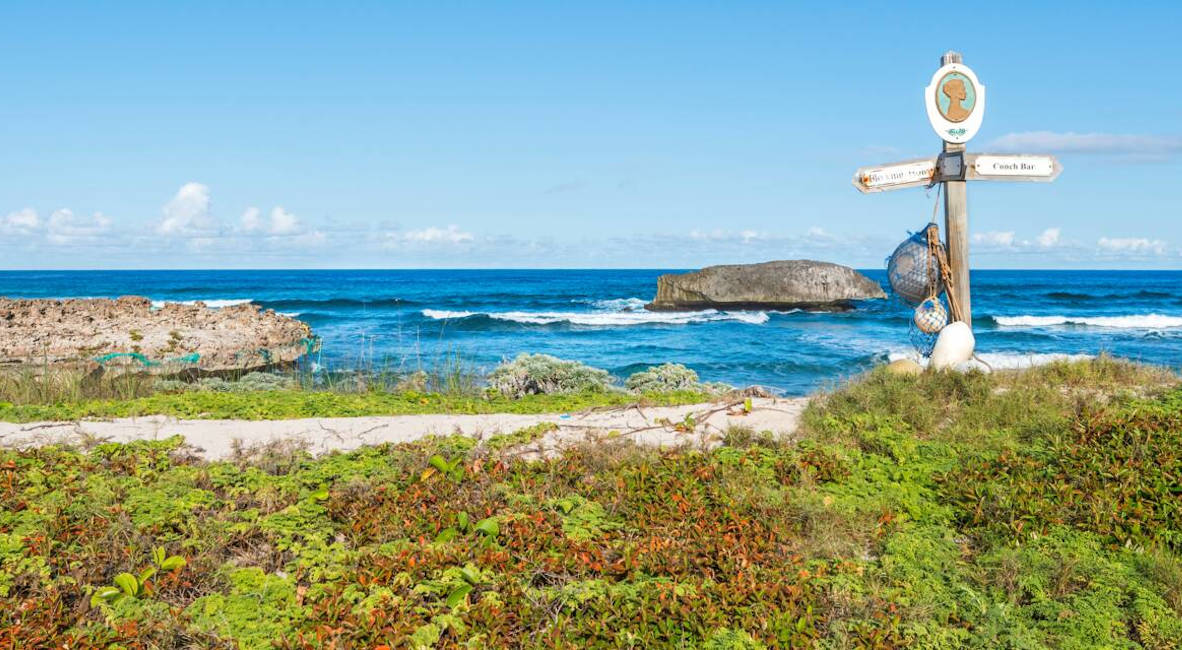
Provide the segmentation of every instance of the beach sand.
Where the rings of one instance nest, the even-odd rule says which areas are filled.
[[[630,407],[592,410],[567,414],[490,414],[470,415],[440,414],[275,420],[180,420],[164,416],[61,422],[0,423],[0,446],[21,448],[51,444],[79,444],[162,439],[181,434],[198,455],[211,460],[222,459],[232,455],[236,440],[245,448],[281,441],[296,441],[314,454],[351,450],[366,445],[409,442],[431,435],[463,435],[481,439],[551,422],[558,428],[526,446],[524,455],[548,454],[567,445],[624,437],[642,445],[664,447],[687,445],[711,447],[719,443],[728,426],[741,426],[782,436],[792,436],[808,398],[752,398],[750,413],[744,411],[742,402],[718,402],[669,407]],[[692,431],[685,425],[689,416],[695,422]]]

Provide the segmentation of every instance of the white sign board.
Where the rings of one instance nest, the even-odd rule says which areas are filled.
[[[1056,174],[1056,160],[1051,156],[1027,155],[1008,155],[978,154],[972,164],[973,169],[978,176],[999,176],[1003,177],[1024,176],[1051,178]]]
[[[930,84],[924,91],[924,99],[930,123],[935,131],[944,141],[955,144],[967,143],[979,130],[984,116],[986,89],[971,69],[960,63],[950,63],[939,68],[933,76]]]
[[[1006,154],[968,154],[968,180],[1032,182],[1050,182],[1055,180],[1062,171],[1062,164],[1052,155]]]
[[[930,184],[936,172],[937,158],[918,159],[873,167],[866,167],[858,169],[854,176],[853,184],[863,193],[889,190],[915,186],[924,186]]]

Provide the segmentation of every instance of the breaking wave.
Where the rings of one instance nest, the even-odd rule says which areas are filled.
[[[733,321],[750,324],[761,324],[769,321],[769,315],[763,311],[745,312],[727,312],[712,310],[689,312],[614,311],[592,312],[539,311],[535,312],[524,311],[484,312],[425,309],[421,312],[424,317],[439,320],[453,320],[480,317],[485,317],[497,320],[537,325],[548,325],[562,323],[586,326],[614,327],[659,324],[686,324],[721,321]]]
[[[629,298],[608,299],[581,301],[591,305],[594,309],[621,311],[643,311],[647,301],[634,297]]]
[[[257,301],[270,308],[281,309],[310,309],[333,308],[364,308],[398,306],[402,306],[415,303],[399,298],[381,298],[369,300],[346,298],[327,298],[323,299],[305,298],[285,298],[287,299],[264,300]]]
[[[1019,316],[993,316],[993,320],[1001,327],[1044,327],[1064,325],[1074,325],[1106,328],[1129,329],[1162,329],[1182,327],[1182,317],[1159,314],[1144,314],[1139,315],[1105,316],[1064,316],[1060,315],[1044,316],[1023,315]]]

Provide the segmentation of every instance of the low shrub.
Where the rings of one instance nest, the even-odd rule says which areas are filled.
[[[190,382],[174,379],[157,379],[153,387],[158,391],[173,393],[191,391],[205,391],[225,393],[245,393],[263,391],[286,390],[294,387],[294,381],[287,377],[274,373],[260,372],[250,372],[235,380],[227,380],[221,377],[203,377],[194,382]]]
[[[666,363],[635,373],[628,377],[625,384],[628,390],[639,393],[658,392],[677,390],[689,390],[702,391],[703,387],[696,372],[682,364]]]
[[[1182,502],[1179,483],[1182,467],[1182,391],[1176,391],[1156,401],[1138,401],[1107,413],[1086,413],[1074,427],[1038,443],[969,464],[946,476],[947,488],[965,514],[965,525],[986,527],[1023,540],[1033,534],[1044,534],[1054,526],[1067,525],[1098,534],[1114,545],[1164,546],[1182,551]]]
[[[591,367],[576,361],[563,360],[549,355],[539,354],[521,354],[516,359],[502,363],[488,377],[489,389],[513,399],[535,394],[605,393],[612,389],[611,375],[606,371]]]

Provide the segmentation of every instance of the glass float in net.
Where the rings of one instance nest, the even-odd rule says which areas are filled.
[[[939,295],[943,290],[938,259],[933,254],[928,245],[928,230],[937,228],[934,223],[911,236],[897,247],[888,260],[887,268],[889,284],[896,295],[910,305],[918,305],[929,297]]]

